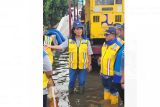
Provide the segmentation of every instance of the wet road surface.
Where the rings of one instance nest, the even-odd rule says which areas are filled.
[[[58,52],[56,53],[55,62],[53,68],[54,68],[53,73],[53,78],[55,85],[55,93],[57,98],[58,96],[58,106],[61,107],[123,107],[125,106],[118,104],[120,105],[110,105],[109,102],[104,101],[103,98],[103,88],[99,75],[99,73],[97,72],[91,71],[93,72],[88,73],[87,81],[86,82],[85,93],[82,95],[77,94],[69,95],[68,90],[69,78],[68,61],[68,55],[67,51],[66,51],[62,53]],[[78,80],[76,83],[76,89],[78,85]]]

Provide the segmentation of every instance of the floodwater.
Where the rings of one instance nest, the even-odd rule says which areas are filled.
[[[85,91],[84,95],[80,95],[75,93],[76,94],[71,95],[70,96],[68,92],[69,76],[69,71],[67,67],[68,67],[68,55],[67,51],[66,51],[62,53],[58,52],[58,53],[56,52],[55,62],[53,68],[54,68],[53,73],[53,78],[55,85],[55,92],[56,96],[58,99],[58,106],[61,107],[125,107],[121,104],[115,105],[110,105],[110,103],[103,100],[103,88],[99,75],[99,73],[97,72],[91,71],[93,72],[88,73],[88,75],[86,83]],[[77,87],[78,85],[76,81],[75,92]]]
[[[68,98],[69,93],[68,92],[69,76],[69,71],[67,67],[68,67],[68,63],[67,59],[68,57],[68,53],[66,52],[62,52],[64,53],[57,52],[55,56],[57,57],[54,58],[55,60],[53,68],[54,69],[53,71],[53,75],[52,77],[54,81],[55,85],[55,92],[56,96],[58,99],[58,106],[60,107],[73,107],[71,106],[70,106],[69,97]]]

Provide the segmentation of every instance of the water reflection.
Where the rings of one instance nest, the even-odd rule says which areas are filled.
[[[59,53],[54,56],[56,56],[55,59],[53,74],[53,79],[55,83],[55,93],[58,98],[58,106],[61,107],[71,107],[69,101],[68,95],[69,95],[68,91],[69,77],[69,71],[67,67],[68,67],[68,62],[67,60],[68,56],[67,54],[69,53],[65,52],[63,53]]]

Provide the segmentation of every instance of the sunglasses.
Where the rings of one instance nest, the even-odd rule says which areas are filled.
[[[114,33],[106,33],[105,36],[111,35],[112,34],[116,34]]]
[[[107,33],[103,36],[108,36],[112,33]]]

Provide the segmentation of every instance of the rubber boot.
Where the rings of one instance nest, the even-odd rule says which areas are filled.
[[[118,96],[116,95],[112,95],[112,93],[110,97],[111,101],[111,104],[118,104]]]
[[[108,91],[104,90],[104,100],[110,100],[111,93]]]
[[[84,94],[85,88],[83,87],[79,87],[79,94],[82,94],[80,95]]]

